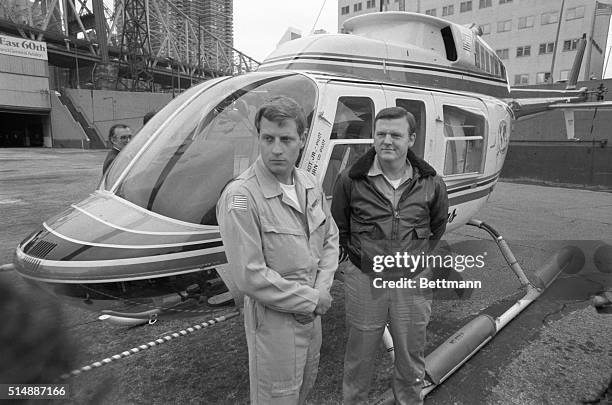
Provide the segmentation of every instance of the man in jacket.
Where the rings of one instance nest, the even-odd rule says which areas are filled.
[[[129,143],[132,137],[132,131],[130,127],[124,124],[115,124],[110,128],[109,133],[108,140],[112,147],[108,153],[103,164],[102,172],[105,173],[121,150]]]
[[[346,311],[349,328],[344,367],[343,395],[345,404],[366,403],[374,366],[376,350],[380,343],[384,328],[388,322],[394,345],[395,360],[392,386],[397,404],[419,404],[424,375],[424,354],[426,329],[431,311],[431,291],[418,288],[375,288],[374,275],[386,277],[398,271],[389,269],[389,273],[374,273],[372,263],[375,255],[394,256],[398,253],[420,254],[428,240],[439,240],[446,228],[448,200],[445,184],[432,167],[409,150],[416,140],[414,116],[401,107],[390,107],[380,111],[375,118],[374,147],[340,175],[334,189],[332,204],[332,212],[339,229],[342,256],[347,256],[355,267],[349,266],[345,273]],[[402,276],[413,277],[419,272],[403,271]]]
[[[256,162],[227,187],[220,197],[217,209],[217,216],[227,255],[229,272],[238,289],[246,295],[244,301],[244,315],[249,357],[251,404],[303,404],[316,379],[321,341],[321,317],[331,306],[330,290],[338,262],[338,230],[326,204],[325,196],[313,176],[294,166],[304,145],[306,122],[303,110],[295,101],[286,97],[277,97],[262,105],[256,114],[255,123],[259,138],[260,154]]]

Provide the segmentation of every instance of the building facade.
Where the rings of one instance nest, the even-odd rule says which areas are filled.
[[[405,11],[422,13],[446,19],[462,25],[478,24],[482,31],[482,37],[497,53],[503,61],[506,67],[510,84],[514,86],[541,84],[566,80],[573,65],[580,38],[585,35],[588,40],[579,80],[599,79],[603,76],[609,22],[612,6],[604,1],[586,0],[338,0],[338,21],[340,29],[347,19],[357,15],[381,11]]]

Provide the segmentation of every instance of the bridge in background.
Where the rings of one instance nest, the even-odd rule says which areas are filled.
[[[50,69],[56,67],[70,71],[72,87],[87,87],[97,89],[113,89],[139,91],[152,91],[170,87],[187,88],[192,84],[214,77],[239,74],[255,70],[260,63],[235,48],[187,14],[191,1],[183,0],[4,0],[0,2],[0,33],[46,42]]]

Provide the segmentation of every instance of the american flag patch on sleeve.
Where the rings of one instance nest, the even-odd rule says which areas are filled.
[[[233,195],[232,198],[231,203],[229,208],[230,210],[234,209],[237,210],[246,211],[247,209],[247,197],[243,195]]]

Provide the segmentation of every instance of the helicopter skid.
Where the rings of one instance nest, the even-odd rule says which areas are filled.
[[[486,230],[496,242],[508,264],[526,290],[525,295],[519,299],[501,315],[496,318],[483,314],[477,316],[452,335],[425,358],[425,368],[426,376],[421,394],[422,399],[441,384],[483,347],[504,327],[524,310],[541,295],[554,281],[562,273],[573,273],[579,271],[585,263],[585,257],[581,250],[572,246],[564,247],[551,256],[548,261],[535,272],[534,283],[530,282],[502,237],[493,228],[481,221],[472,220],[468,224]],[[371,404],[381,405],[394,403],[394,398],[391,388]],[[392,340],[390,336],[383,340],[389,353],[393,353]]]

